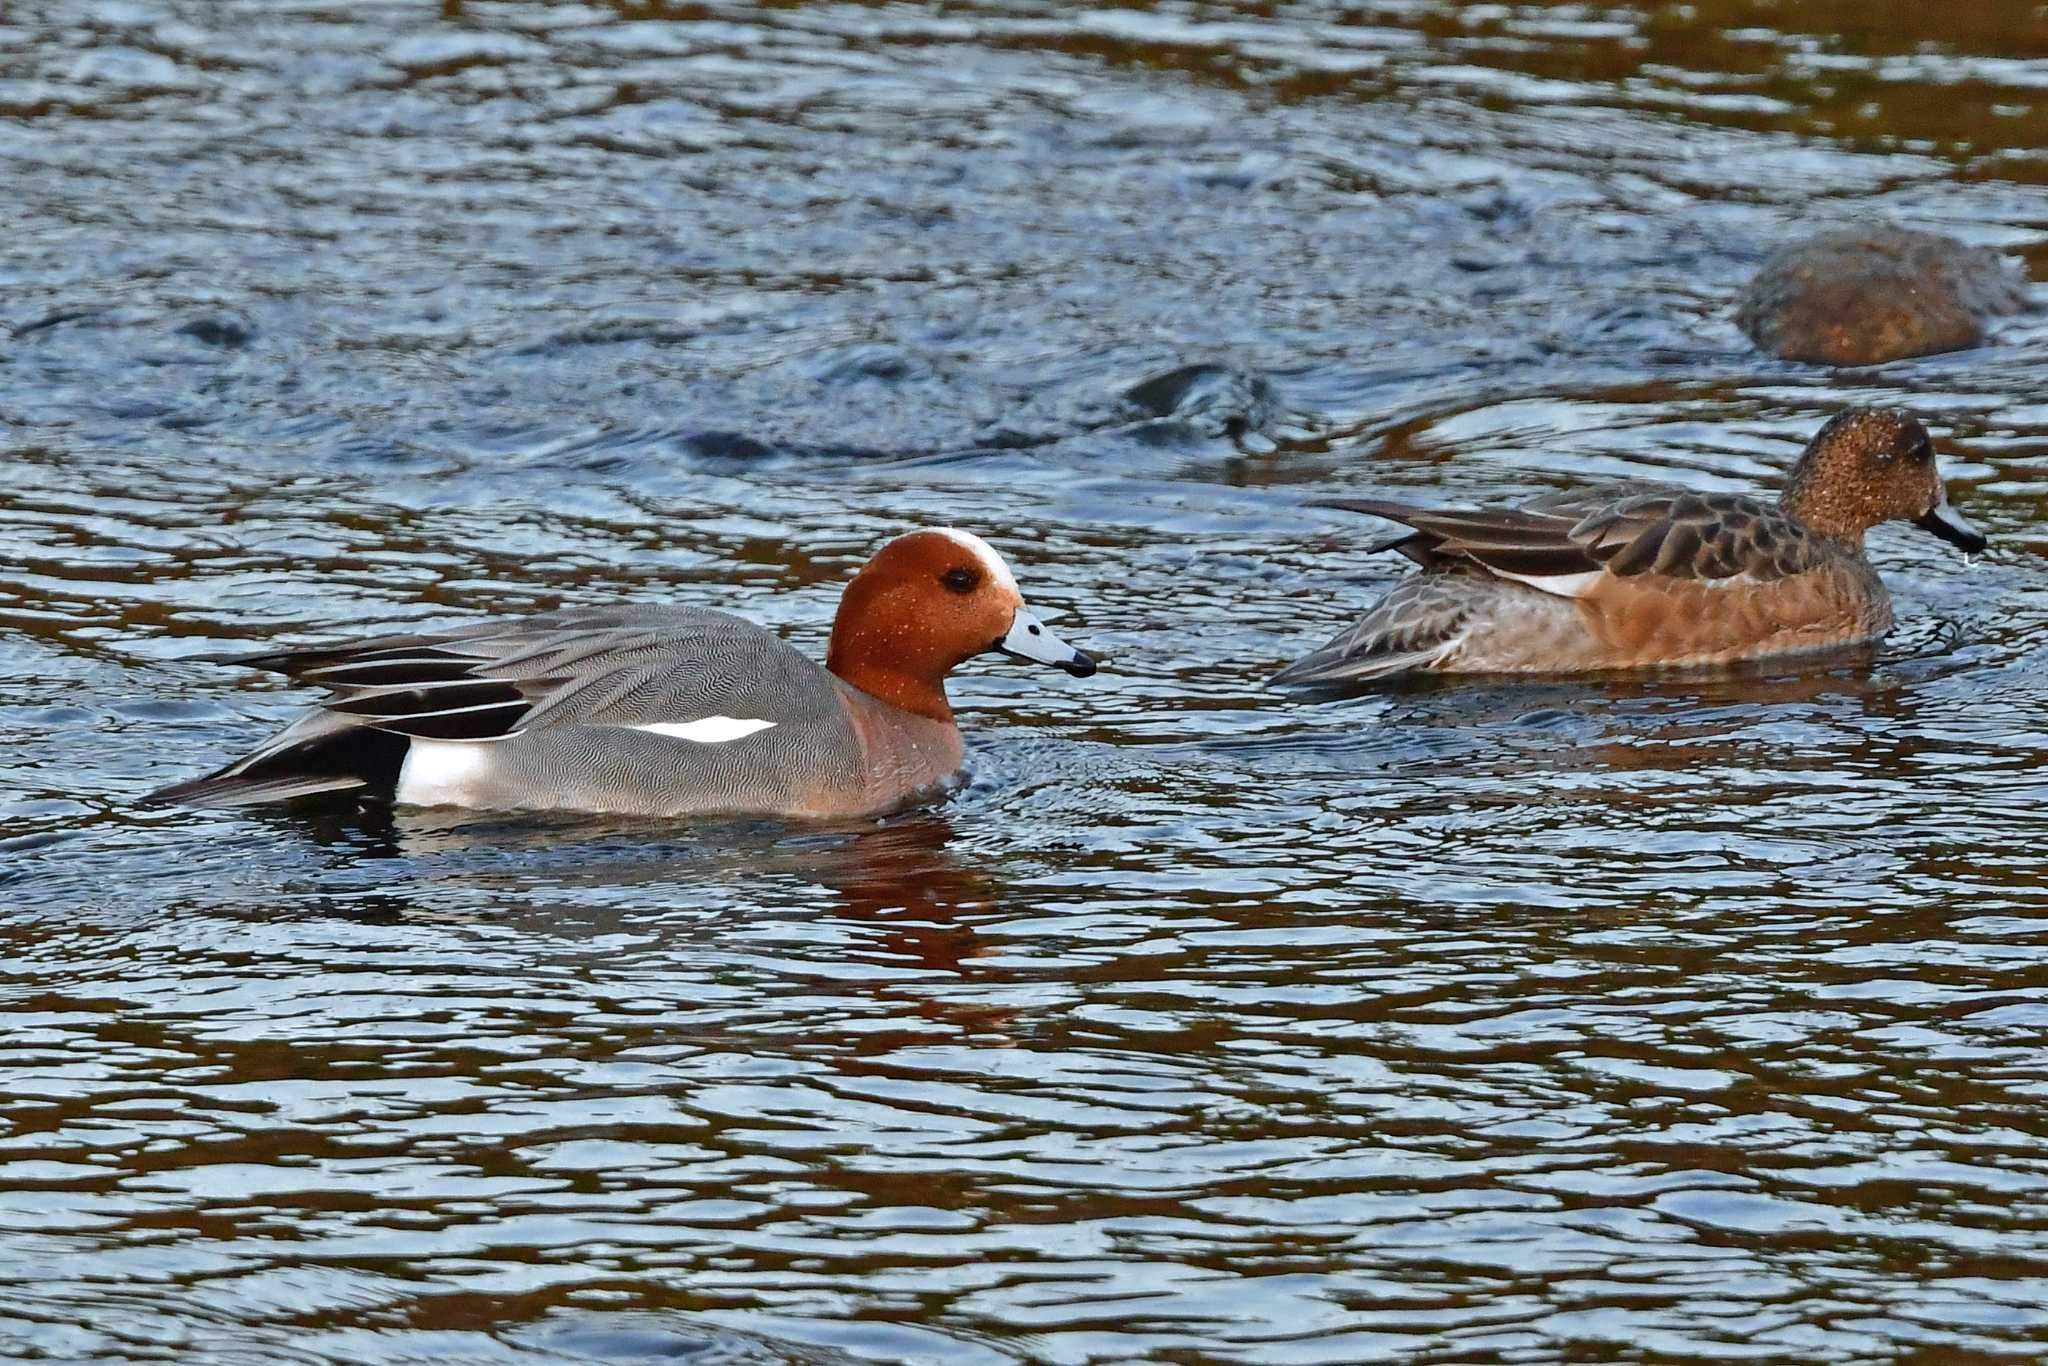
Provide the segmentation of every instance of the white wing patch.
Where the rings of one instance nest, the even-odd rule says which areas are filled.
[[[1489,571],[1499,577],[1520,582],[1544,592],[1566,598],[1577,598],[1587,595],[1607,574],[1604,569],[1571,574],[1539,576],[1515,574],[1489,567]]]
[[[681,739],[703,744],[727,743],[775,726],[777,722],[752,718],[734,718],[718,714],[693,721],[656,723],[626,728],[668,737]]]
[[[1489,571],[1499,577],[1520,582],[1544,592],[1565,598],[1586,597],[1608,574],[1604,569],[1571,574],[1540,576],[1514,574],[1489,567]],[[1729,589],[1740,588],[1765,582],[1754,575],[1745,573],[1715,578],[1689,581],[1709,589]]]

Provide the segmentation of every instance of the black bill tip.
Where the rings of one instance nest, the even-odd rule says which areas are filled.
[[[1989,540],[1984,534],[1943,500],[1916,520],[1914,524],[1967,553],[1978,553],[1988,548]]]

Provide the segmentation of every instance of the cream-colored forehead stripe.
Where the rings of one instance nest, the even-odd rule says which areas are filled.
[[[688,722],[653,723],[626,728],[706,744],[726,743],[774,727],[777,723],[763,719],[730,717],[715,715]]]
[[[932,528],[937,533],[954,541],[977,556],[992,581],[1014,593],[1021,593],[1012,572],[1000,555],[984,540],[973,533],[953,528]]]

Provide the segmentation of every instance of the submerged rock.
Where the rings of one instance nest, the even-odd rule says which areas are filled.
[[[173,329],[176,334],[190,337],[206,345],[226,349],[239,349],[248,345],[256,335],[255,325],[247,318],[227,313],[200,316]]]
[[[1223,365],[1197,362],[1154,375],[1125,388],[1120,396],[1125,413],[1141,423],[1165,420],[1184,424],[1206,435],[1226,435],[1237,439],[1264,428],[1274,415],[1276,404],[1273,384],[1263,375]]]
[[[1826,231],[1780,249],[1768,259],[1739,302],[1736,322],[1761,348],[1788,359],[1852,366],[1970,348],[1982,342],[1987,318],[2021,309],[2027,303],[2025,275],[1991,248],[1967,246],[1948,237],[1887,226]]]

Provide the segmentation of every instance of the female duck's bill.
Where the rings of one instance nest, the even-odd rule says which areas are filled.
[[[405,804],[501,809],[552,809],[667,816],[718,813],[819,817],[863,816],[894,808],[945,785],[962,767],[965,751],[944,689],[948,673],[971,657],[993,651],[1089,677],[1096,661],[1052,633],[1024,604],[1008,565],[980,537],[950,528],[902,535],[879,550],[843,591],[823,668],[760,626],[721,612],[685,607],[566,611],[436,633],[385,636],[324,648],[285,651],[238,660],[328,690],[328,696],[255,752],[213,774],[155,792],[145,801],[230,806],[340,792]]]
[[[1915,526],[1970,554],[1979,553],[1988,548],[1989,540],[1980,530],[1949,503],[1944,490],[1935,505],[1913,522]]]

